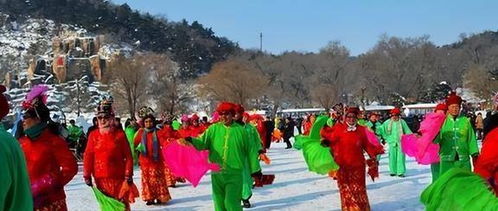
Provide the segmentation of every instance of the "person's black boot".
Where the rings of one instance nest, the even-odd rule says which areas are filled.
[[[147,200],[146,205],[151,206],[149,205],[154,205],[154,201],[148,201]]]
[[[250,204],[249,200],[246,200],[242,199],[244,209],[245,208],[251,208],[251,204]]]

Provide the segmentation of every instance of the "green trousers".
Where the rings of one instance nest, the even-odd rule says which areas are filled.
[[[224,172],[211,174],[213,195],[214,206],[216,211],[238,211],[242,210],[241,202],[242,194],[242,184],[243,180],[241,171],[237,172],[225,173]]]
[[[441,176],[447,171],[452,168],[461,168],[470,171],[472,171],[470,160],[459,160],[457,161],[440,161],[440,171],[439,176]]]
[[[432,179],[432,183],[433,183],[438,179],[440,171],[440,163],[438,162],[439,163],[435,163],[431,164],[431,169]]]
[[[405,159],[405,155],[402,151],[400,145],[394,146],[389,145],[389,166],[390,174],[399,175],[404,175],[406,171]]]
[[[243,181],[242,188],[242,199],[247,200],[248,200],[251,198],[252,194],[252,188],[254,181],[250,173],[250,171],[248,165],[245,165],[243,169],[242,177]]]

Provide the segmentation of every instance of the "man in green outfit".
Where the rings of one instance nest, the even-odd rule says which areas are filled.
[[[27,174],[26,163],[24,155],[17,140],[2,127],[4,126],[0,124],[0,201],[0,210],[10,211],[33,210],[33,199],[31,193],[29,178]],[[0,120],[7,115],[9,111],[9,106],[5,97],[2,93],[7,90],[4,86],[0,85]]]
[[[227,211],[242,210],[241,203],[242,194],[243,174],[246,158],[251,176],[259,178],[262,176],[258,156],[256,153],[251,153],[250,145],[248,141],[249,137],[246,130],[239,124],[234,122],[233,118],[235,114],[235,106],[233,103],[223,102],[218,105],[216,111],[219,113],[221,121],[213,124],[198,138],[189,137],[184,140],[191,143],[197,150],[209,150],[209,158],[210,162],[220,165],[221,171],[211,173],[214,206],[216,211]]]
[[[411,131],[404,120],[400,118],[401,112],[399,108],[395,108],[390,111],[391,115],[391,118],[383,123],[379,129],[379,133],[382,137],[388,143],[389,147],[389,154],[388,152],[389,160],[389,168],[391,176],[395,176],[404,177],[406,172],[405,155],[401,149],[401,145],[400,141],[403,134],[411,134]]]
[[[245,109],[242,105],[237,104],[235,107],[236,112],[234,118],[235,122],[243,126],[246,131],[248,135],[247,143],[249,146],[249,153],[254,155],[255,153],[259,157],[260,153],[263,153],[260,136],[256,128],[251,124],[246,121],[243,121]],[[248,160],[248,156],[245,160],[243,172],[243,181],[242,202],[244,208],[250,208],[251,206],[249,199],[251,198],[252,194],[252,189],[254,181],[250,173],[249,158]]]
[[[454,93],[451,93],[446,100],[446,105],[448,106],[447,117],[438,135],[434,141],[440,145],[440,152],[439,150],[440,159],[439,176],[441,176],[450,169],[456,167],[465,169],[471,171],[470,157],[476,159],[479,152],[475,133],[469,119],[463,115],[460,115],[460,111],[462,99]]]

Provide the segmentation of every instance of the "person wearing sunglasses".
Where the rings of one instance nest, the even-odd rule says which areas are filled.
[[[370,207],[366,190],[366,173],[365,168],[368,164],[369,169],[368,173],[372,179],[378,176],[378,169],[376,155],[384,153],[381,144],[375,145],[368,140],[366,133],[367,128],[357,124],[357,117],[360,111],[358,107],[350,107],[345,111],[344,121],[335,123],[331,130],[324,130],[321,132],[322,140],[322,146],[331,147],[331,152],[335,161],[339,166],[337,173],[337,182],[341,199],[341,206],[342,210],[370,210]],[[365,160],[364,152],[366,152],[371,159]]]
[[[395,108],[390,111],[391,118],[387,120],[378,128],[378,132],[384,140],[388,143],[389,147],[388,158],[389,156],[389,166],[390,176],[394,176],[405,177],[406,169],[406,158],[405,154],[401,151],[401,139],[402,135],[407,134],[412,134],[412,132],[405,121],[400,118],[401,112],[400,108]]]
[[[220,172],[211,172],[213,198],[215,210],[219,211],[230,210],[242,210],[241,201],[242,196],[243,170],[246,160],[248,161],[249,171],[252,177],[259,178],[262,176],[257,152],[251,154],[249,145],[247,141],[249,137],[245,129],[239,124],[234,122],[235,108],[234,103],[222,102],[217,107],[216,111],[220,116],[220,121],[211,125],[199,138],[188,137],[178,141],[182,144],[192,144],[198,150],[209,150],[209,161],[218,164],[221,168]]]
[[[22,149],[25,155],[34,203],[34,210],[67,210],[66,197],[64,190],[64,186],[71,181],[76,174],[78,169],[75,157],[69,149],[65,140],[60,136],[59,129],[59,125],[53,122],[50,117],[50,111],[46,105],[48,87],[44,85],[37,85],[31,89],[22,105],[23,113],[22,129],[24,134],[19,140]]]
[[[0,203],[0,210],[10,211],[27,210],[33,210],[33,199],[31,193],[29,179],[27,171],[25,158],[17,140],[3,128],[3,125],[0,125]],[[0,119],[3,119],[9,112],[9,105],[7,100],[3,93],[7,89],[2,85],[0,85]]]
[[[92,187],[94,185],[92,181],[92,175],[95,180],[96,188],[106,195],[115,199],[122,201],[125,205],[128,211],[130,207],[128,198],[119,198],[120,191],[125,182],[129,185],[133,187],[133,159],[131,153],[130,146],[123,130],[116,128],[114,112],[112,106],[112,99],[105,99],[98,105],[96,114],[98,129],[89,133],[87,145],[84,155],[83,177],[87,185]]]

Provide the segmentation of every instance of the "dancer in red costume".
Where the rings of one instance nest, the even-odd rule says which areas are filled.
[[[332,129],[322,133],[323,140],[322,144],[326,146],[330,146],[335,160],[339,167],[337,175],[338,185],[340,191],[341,201],[341,206],[343,211],[356,210],[370,210],[370,207],[366,190],[365,177],[365,168],[367,164],[370,168],[368,172],[372,179],[378,176],[378,171],[377,166],[376,155],[383,153],[383,149],[379,146],[374,145],[367,139],[364,126],[357,125],[357,116],[360,110],[356,107],[350,107],[346,112],[345,120],[343,123],[339,122],[334,125]],[[366,162],[363,154],[365,150],[371,159]]]
[[[168,133],[163,133],[156,129],[155,118],[152,114],[146,114],[141,116],[142,118],[144,127],[139,129],[135,137],[134,144],[135,147],[141,145],[139,150],[140,154],[139,159],[140,167],[142,174],[142,192],[141,196],[147,205],[160,204],[168,202],[171,198],[168,188],[166,170],[166,166],[165,166],[161,151],[161,147],[167,145]]]
[[[67,210],[64,187],[77,174],[77,164],[75,158],[69,149],[65,141],[59,134],[59,126],[50,119],[50,112],[45,104],[47,97],[45,93],[49,88],[42,85],[34,86],[23,103],[23,131],[24,135],[19,139],[20,144],[25,156],[31,187],[34,203],[34,210],[49,210],[62,211]]]
[[[489,132],[486,136],[483,142],[481,153],[478,158],[476,164],[474,171],[482,177],[487,180],[490,185],[493,189],[496,196],[498,196],[498,151],[497,153],[498,145],[498,127]]]
[[[104,99],[97,108],[98,129],[93,131],[89,134],[88,141],[84,156],[84,175],[85,183],[89,186],[93,186],[92,179],[92,175],[95,180],[96,187],[103,193],[108,196],[119,200],[123,202],[129,211],[129,198],[120,198],[120,192],[122,187],[126,181],[129,185],[133,185],[133,159],[131,155],[130,147],[127,140],[124,132],[120,128],[115,128],[114,119],[114,112],[112,106],[112,98],[108,99]]]

